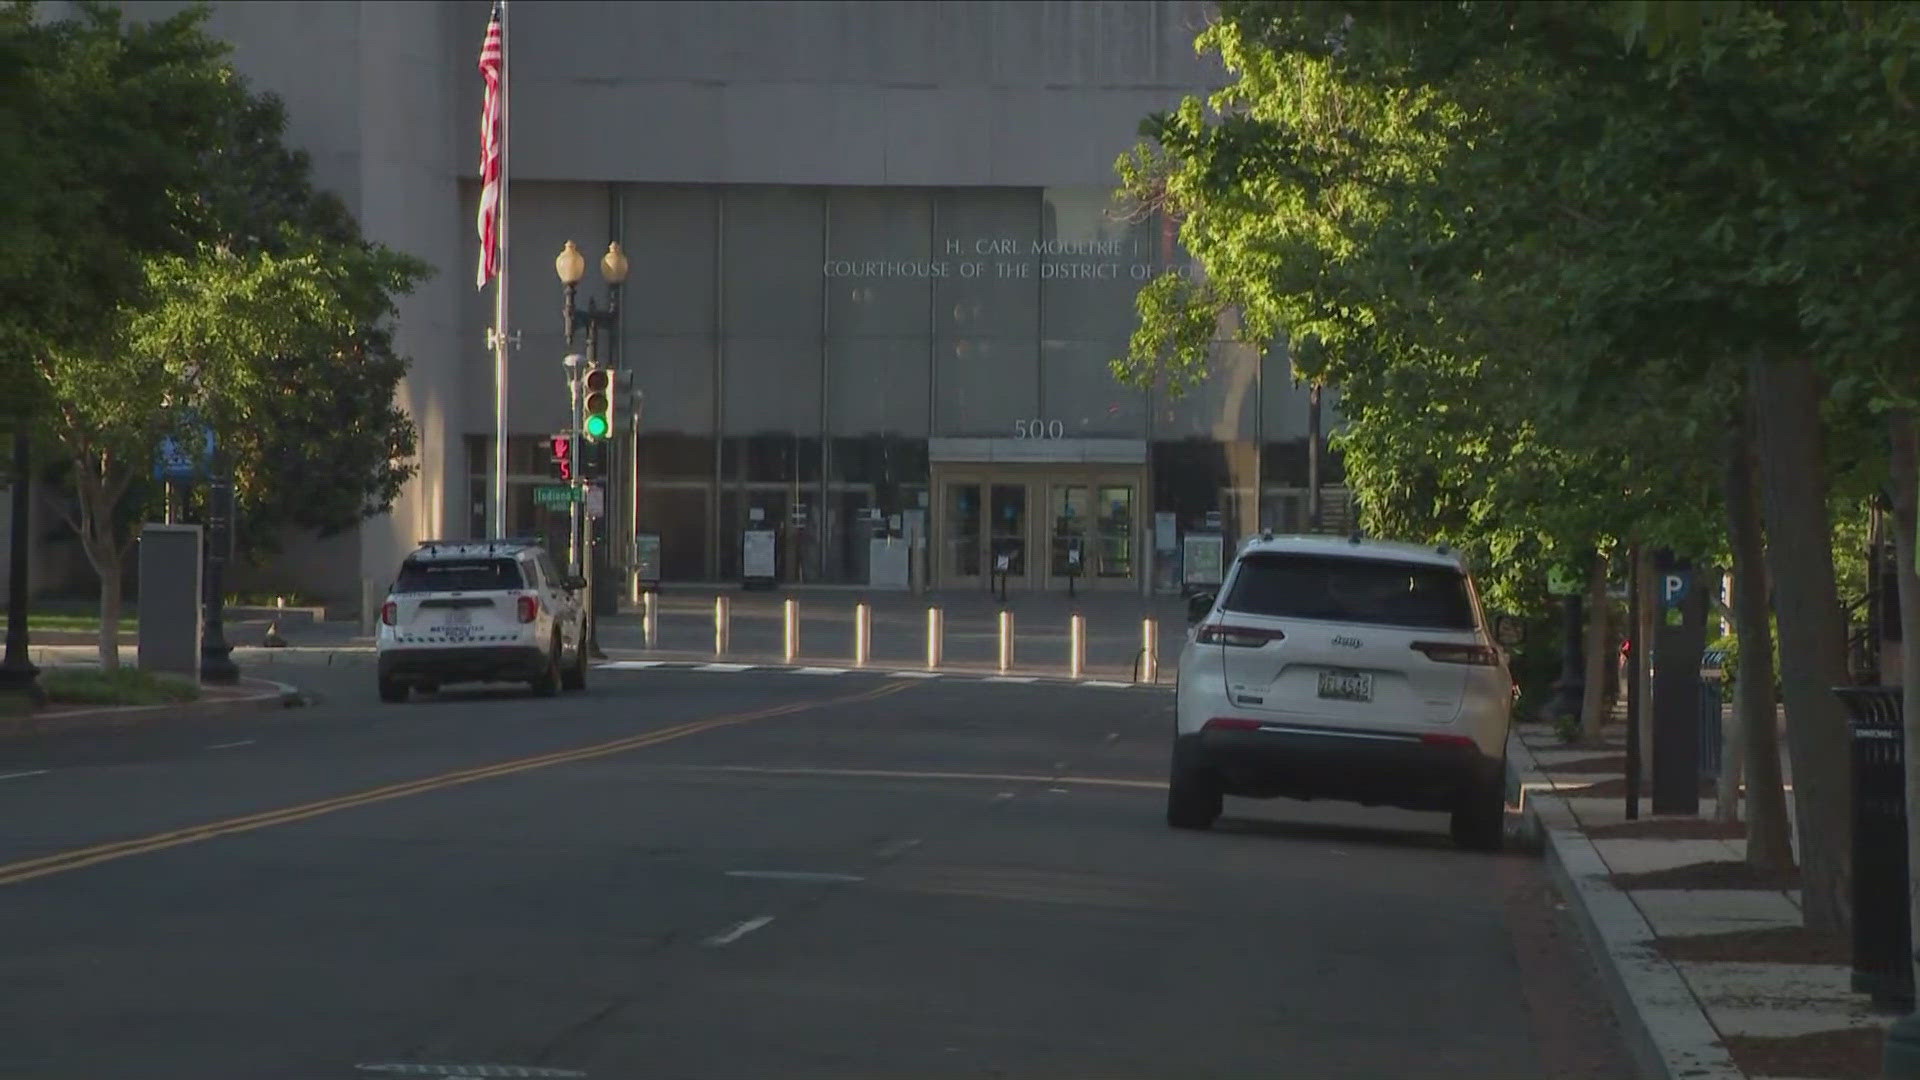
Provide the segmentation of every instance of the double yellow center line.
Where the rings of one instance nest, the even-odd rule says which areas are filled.
[[[824,707],[857,703],[899,692],[912,684],[894,683],[854,695],[794,703],[754,711],[710,717],[589,746],[521,758],[390,785],[318,801],[230,818],[132,839],[105,843],[0,865],[0,885],[13,884],[110,861],[215,838],[281,825],[340,811],[521,772],[618,754],[712,730]]]

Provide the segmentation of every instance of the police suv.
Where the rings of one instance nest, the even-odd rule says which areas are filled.
[[[538,696],[584,688],[588,660],[583,579],[562,576],[543,547],[531,540],[481,540],[473,541],[427,541],[405,559],[381,609],[376,644],[380,700],[402,703],[412,689],[432,691],[449,682],[528,682]]]

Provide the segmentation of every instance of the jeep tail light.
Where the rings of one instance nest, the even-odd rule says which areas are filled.
[[[1488,646],[1424,642],[1414,642],[1411,647],[1421,652],[1434,662],[1472,665],[1477,666],[1497,666],[1498,658],[1494,650]]]
[[[1202,626],[1197,630],[1196,643],[1241,647],[1258,648],[1272,641],[1283,640],[1285,636],[1282,631],[1275,629],[1244,627],[1216,623]]]
[[[517,610],[519,623],[530,623],[536,619],[539,609],[539,604],[537,598],[531,595],[522,595],[517,598]]]
[[[380,614],[381,622],[388,627],[396,625],[397,607],[396,601],[388,600],[382,606]]]

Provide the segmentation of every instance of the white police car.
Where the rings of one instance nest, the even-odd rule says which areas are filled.
[[[527,681],[537,695],[584,688],[588,660],[582,580],[561,576],[544,547],[525,540],[427,541],[405,559],[381,609],[376,644],[379,696],[385,702],[402,702],[412,689],[433,690],[446,683]]]
[[[1505,799],[1505,751],[1511,710],[1511,683],[1502,646],[1518,640],[1518,623],[1504,618],[1491,628],[1470,575],[1458,555],[1442,548],[1315,536],[1259,537],[1242,548],[1216,594],[1204,593],[1190,599],[1191,634],[1180,659],[1167,818],[1176,828],[1207,829],[1223,810],[1223,796],[1323,798],[1451,813],[1452,835],[1461,846],[1492,850],[1502,843]]]

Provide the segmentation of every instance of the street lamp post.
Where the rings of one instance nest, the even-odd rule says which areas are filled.
[[[591,297],[583,310],[576,303],[577,287],[585,275],[585,258],[570,239],[555,260],[556,273],[563,286],[563,326],[567,346],[572,347],[577,323],[586,323],[586,366],[598,365],[599,328],[617,326],[619,289],[626,277],[630,266],[618,242],[612,242],[600,261],[601,275],[609,286],[609,305],[603,311]],[[611,568],[607,564],[607,508],[604,503],[598,525],[588,515],[584,522],[575,502],[572,528],[578,567],[583,565],[588,583],[588,645],[591,655],[603,657],[597,638],[597,614],[601,607],[617,604],[617,590],[606,587],[611,583]],[[568,376],[573,429],[572,436],[575,484],[582,483],[580,470],[581,370],[577,360],[570,356]],[[611,474],[616,456],[611,449],[618,439],[618,431],[608,431],[603,441],[608,449],[597,455],[606,463],[599,478],[605,492],[618,489]]]
[[[29,657],[28,605],[29,601],[30,473],[31,467],[30,437],[23,429],[14,433],[11,496],[8,607],[4,660],[0,662],[0,691],[23,692],[37,702],[44,693],[37,682],[38,670]]]
[[[200,676],[203,683],[232,684],[239,680],[239,668],[231,658],[232,646],[225,638],[223,613],[224,603],[223,589],[224,569],[231,540],[234,504],[233,478],[224,453],[216,448],[210,472],[207,506],[207,548],[203,606],[203,636],[201,653]]]

